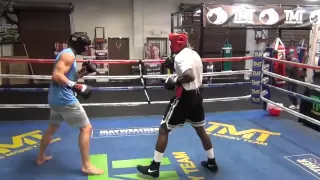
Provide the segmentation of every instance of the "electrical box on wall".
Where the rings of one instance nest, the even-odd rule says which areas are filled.
[[[109,58],[108,57],[108,42],[106,38],[105,37],[105,28],[103,27],[95,27],[95,34],[94,41],[93,46],[94,44],[95,53],[94,53],[97,60],[106,60],[106,62]],[[97,75],[108,76],[109,74],[109,65],[107,64],[99,64],[97,70]],[[109,82],[109,80],[108,78],[104,78],[102,79],[98,79],[95,81],[100,82]]]

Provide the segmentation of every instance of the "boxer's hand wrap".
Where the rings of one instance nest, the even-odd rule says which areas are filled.
[[[170,76],[165,80],[164,88],[165,86],[165,89],[170,90],[168,91],[173,90],[175,89],[177,85],[179,85],[177,81],[178,77]]]
[[[67,83],[67,87],[70,89],[71,89],[79,95],[85,99],[89,98],[91,96],[92,92],[92,87],[82,84],[78,84],[72,81],[70,81]]]
[[[82,64],[82,66],[88,73],[92,73],[97,72],[97,66],[90,61],[89,60],[85,62]]]

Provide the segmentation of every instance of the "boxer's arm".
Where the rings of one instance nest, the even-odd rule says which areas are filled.
[[[75,59],[74,58],[72,55],[66,53],[61,55],[55,67],[54,68],[52,75],[52,80],[61,85],[64,86],[68,85],[69,80],[70,81],[65,75],[70,69],[73,64]]]
[[[183,75],[179,77],[178,76],[177,82],[180,84],[188,83],[193,81],[195,78],[193,73],[191,64],[191,60],[185,59],[187,60],[183,59],[175,59],[176,66],[178,66],[181,71],[182,71]]]
[[[76,79],[79,79],[91,73],[97,72],[97,66],[89,61],[85,61],[87,62],[82,63],[82,65],[81,69],[77,72],[77,76]]]
[[[192,69],[188,69],[184,71],[182,76],[178,77],[177,82],[180,84],[188,83],[193,81],[195,79]]]
[[[85,76],[89,74],[83,66],[77,73],[77,77],[76,78],[77,80],[80,79]]]

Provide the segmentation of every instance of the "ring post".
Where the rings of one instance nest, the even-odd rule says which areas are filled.
[[[262,74],[263,56],[263,52],[259,50],[255,50],[253,60],[252,66],[251,83],[251,102],[255,104],[260,104],[261,102],[260,93],[261,95],[261,86]]]
[[[310,47],[308,55],[309,57],[308,62],[307,64],[312,66],[316,65],[315,62],[316,54],[316,50],[318,42],[320,28],[320,24],[315,24],[312,29],[312,36],[310,38]],[[313,83],[314,70],[309,68],[307,68],[306,73],[305,82],[312,83]]]
[[[273,58],[274,56],[274,48],[270,47],[266,47],[263,55],[264,57],[268,57]],[[269,100],[271,99],[271,90],[269,86],[262,86],[262,90],[267,92],[266,93],[266,94],[263,96]],[[273,65],[274,65],[273,61],[265,61],[263,58],[263,65],[267,65],[269,66],[268,70],[269,72],[273,72]],[[273,77],[262,74],[262,78],[268,78],[267,84],[272,85],[274,80]],[[264,100],[262,109],[266,110],[267,106],[267,104]]]
[[[143,75],[144,73],[145,67],[143,62],[141,61],[143,60],[139,60],[139,65],[138,63],[139,67],[140,77],[141,83],[143,87],[144,92],[148,103],[149,105],[151,102],[151,100],[150,99],[147,91],[146,80]]]

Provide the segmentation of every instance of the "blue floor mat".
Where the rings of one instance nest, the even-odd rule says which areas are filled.
[[[233,179],[240,180],[283,180],[320,179],[320,141],[320,134],[291,120],[269,117],[261,110],[215,113],[208,113],[206,129],[212,138],[216,158],[219,165],[219,172],[214,174],[200,166],[200,161],[207,158],[198,137],[191,127],[187,125],[183,128],[176,129],[170,134],[169,143],[162,162],[160,179],[206,179],[229,180]],[[91,159],[93,163],[105,169],[106,173],[100,176],[87,176],[80,173],[81,164],[77,141],[79,131],[64,124],[56,134],[53,141],[48,150],[48,154],[54,156],[52,160],[41,166],[36,166],[34,162],[37,155],[39,140],[47,126],[48,121],[1,122],[0,131],[0,174],[3,180],[15,180],[19,179],[30,180],[44,179],[49,180],[69,180],[135,179],[149,179],[137,173],[136,164],[148,164],[152,159],[161,116],[150,116],[134,117],[120,117],[100,119],[93,119],[92,124],[94,128],[92,135],[91,148]]]

